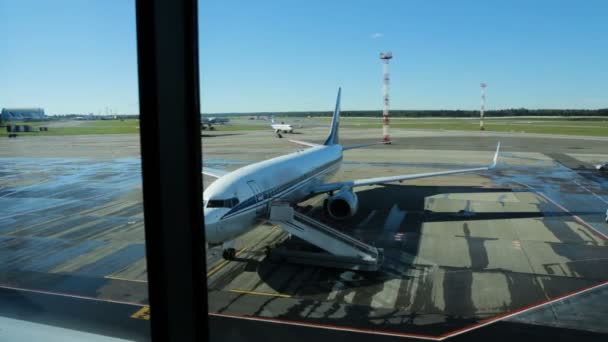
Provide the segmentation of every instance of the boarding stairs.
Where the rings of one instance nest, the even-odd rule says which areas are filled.
[[[271,204],[269,221],[291,234],[317,247],[323,251],[308,251],[300,249],[276,248],[271,251],[271,257],[285,260],[289,262],[355,270],[375,271],[379,269],[383,261],[383,250],[367,244],[320,222],[308,216],[298,212],[287,202],[276,202]]]

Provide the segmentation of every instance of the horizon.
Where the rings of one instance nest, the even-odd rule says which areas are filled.
[[[308,113],[313,114],[326,113],[330,116],[333,111],[331,110],[303,110],[299,111],[271,111],[249,112],[228,112],[206,113],[201,112],[200,115],[205,116],[218,116],[222,115],[231,116],[259,115],[280,114],[303,114]],[[572,111],[590,111],[594,112],[603,111],[608,111],[608,108],[589,109],[581,108],[544,108],[532,109],[523,107],[521,108],[511,108],[484,110],[484,114],[495,112],[524,110],[536,112],[547,111],[561,111],[565,112]],[[479,112],[479,109],[391,109],[391,112]],[[60,113],[58,114],[44,114],[48,116],[126,116],[141,115],[138,113],[118,113],[106,114],[84,113]],[[341,110],[342,113],[347,112],[378,112],[378,114],[382,115],[382,109],[360,109],[355,110]],[[608,112],[606,115],[596,115],[593,117],[599,117],[608,116]]]

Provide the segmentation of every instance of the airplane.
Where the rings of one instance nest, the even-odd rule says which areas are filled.
[[[203,167],[202,174],[216,178],[203,192],[205,235],[209,245],[222,245],[222,256],[228,260],[235,259],[235,239],[247,232],[268,218],[271,203],[278,200],[296,204],[319,194],[328,194],[325,209],[330,218],[343,219],[354,216],[358,208],[358,198],[353,189],[357,187],[405,181],[414,179],[491,170],[496,167],[500,144],[498,143],[492,163],[488,166],[445,171],[378,177],[328,183],[324,182],[339,169],[343,158],[343,152],[351,149],[368,146],[374,144],[362,144],[343,146],[339,142],[340,102],[341,90],[339,87],[335,107],[328,136],[323,144],[319,144],[295,140],[290,141],[310,148],[285,155],[251,164],[230,172]]]
[[[279,134],[282,132],[287,133],[293,133],[293,126],[289,124],[285,124],[284,122],[279,123],[275,123],[274,116],[271,120],[271,126],[275,131],[275,132],[279,137],[283,137]]]
[[[212,117],[208,119],[215,124],[225,124],[229,122],[231,120],[228,118],[216,117]]]
[[[227,118],[221,118],[211,117],[209,118],[201,116],[201,127],[203,130],[207,128],[211,129],[209,130],[212,130],[216,129],[212,126],[214,125],[219,124],[225,124],[227,123],[231,120]]]

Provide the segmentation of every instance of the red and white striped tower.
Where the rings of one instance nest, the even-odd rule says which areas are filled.
[[[480,118],[480,130],[485,130],[484,123],[485,102],[485,90],[487,86],[487,84],[486,83],[482,83],[480,84],[481,90],[481,99]]]
[[[383,94],[384,98],[383,119],[383,139],[384,143],[389,144],[391,143],[389,132],[389,103],[390,105],[389,96],[389,83],[390,79],[389,74],[389,62],[393,57],[391,52],[387,52],[385,53],[380,53],[380,58],[383,62]]]

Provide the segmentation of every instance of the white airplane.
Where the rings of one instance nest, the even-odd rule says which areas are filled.
[[[280,134],[281,132],[286,133],[293,133],[293,126],[289,124],[285,124],[284,122],[279,123],[275,123],[274,116],[271,120],[271,126],[275,131],[275,133]]]
[[[254,228],[256,224],[268,218],[270,205],[273,201],[280,200],[296,204],[318,194],[329,193],[326,209],[328,215],[335,219],[351,217],[356,213],[358,206],[358,198],[353,188],[358,187],[431,177],[490,170],[496,166],[500,144],[499,142],[492,163],[488,166],[465,169],[371,178],[329,183],[324,182],[340,168],[344,150],[372,145],[368,144],[345,146],[339,145],[340,93],[339,88],[329,135],[323,145],[295,140],[291,141],[311,148],[248,165],[229,173],[222,171],[203,167],[202,174],[217,178],[203,193],[204,218],[206,241],[213,245],[223,244],[223,258],[232,260],[235,256],[234,239]]]

